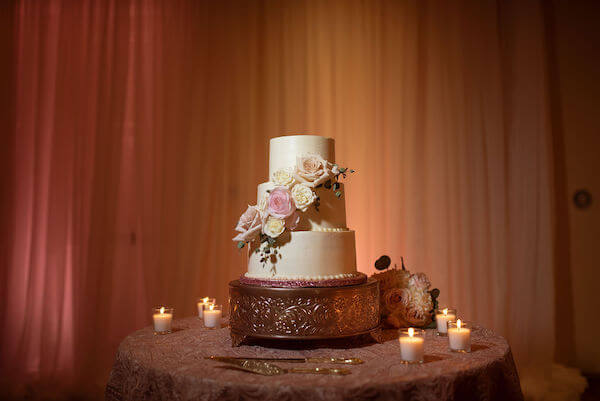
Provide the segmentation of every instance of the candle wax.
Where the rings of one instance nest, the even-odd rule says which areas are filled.
[[[468,328],[449,328],[448,331],[449,346],[451,350],[461,350],[470,351],[471,335],[471,330]]]
[[[424,350],[424,338],[420,337],[400,337],[400,346],[401,356],[402,360],[412,362],[418,362],[423,360]]]
[[[209,302],[198,302],[197,305],[198,313],[198,315],[202,320],[203,316],[203,312],[206,307],[211,303]]]
[[[169,331],[171,330],[172,319],[173,315],[170,313],[153,313],[154,330],[159,333]]]
[[[222,310],[215,310],[205,309],[203,312],[203,316],[204,324],[205,326],[210,328],[219,327],[222,314]]]
[[[447,333],[447,322],[456,320],[456,315],[454,314],[446,314],[448,315],[440,314],[436,314],[436,319],[437,331],[440,333]]]

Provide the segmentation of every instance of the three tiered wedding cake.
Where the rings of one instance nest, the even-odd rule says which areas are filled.
[[[334,139],[311,135],[292,135],[270,139],[269,181],[258,185],[257,204],[247,208],[236,226],[237,235],[234,239],[240,248],[249,245],[248,271],[240,279],[241,283],[277,287],[319,287],[353,285],[366,281],[366,276],[356,270],[355,232],[347,228],[343,184],[339,181],[354,171],[335,164]]]
[[[380,331],[379,300],[379,283],[356,271],[355,233],[347,228],[343,184],[339,181],[355,171],[335,164],[334,139],[311,135],[295,135],[273,138],[270,143],[269,181],[258,185],[257,205],[249,206],[240,218],[236,228],[238,235],[234,238],[239,248],[248,247],[248,271],[240,279],[229,282],[229,321],[232,346],[238,346],[247,339],[309,341],[338,339],[366,335],[378,340]]]

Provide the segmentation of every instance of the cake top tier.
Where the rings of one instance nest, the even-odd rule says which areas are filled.
[[[331,163],[335,163],[335,143],[334,139],[313,135],[291,135],[272,138],[270,144],[269,177],[271,177],[276,170],[295,166],[297,157],[298,156],[308,153],[318,154]]]

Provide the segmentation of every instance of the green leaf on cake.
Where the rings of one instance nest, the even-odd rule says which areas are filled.
[[[335,194],[336,197],[340,198],[342,194],[341,191],[336,191]]]
[[[335,182],[333,185],[333,189],[334,191],[338,191],[340,189],[341,185],[339,182]]]
[[[243,241],[239,241],[237,244],[238,249],[242,249],[244,247],[246,243]]]

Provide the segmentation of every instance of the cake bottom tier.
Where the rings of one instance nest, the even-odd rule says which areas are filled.
[[[379,285],[376,279],[368,279],[365,283],[346,287],[314,288],[279,288],[245,285],[236,280],[229,283],[230,304],[229,321],[233,346],[240,345],[245,338],[296,340],[310,340],[342,338],[370,333],[372,336],[379,328]]]
[[[252,246],[249,252],[248,270],[242,279],[247,282],[261,282],[266,280],[274,283],[279,282],[322,282],[336,280],[341,283],[345,280],[351,283],[364,281],[364,277],[356,271],[355,232],[350,230],[335,232],[303,231],[288,232],[278,238],[277,254],[272,253],[267,259],[260,251],[256,253],[257,245]]]

